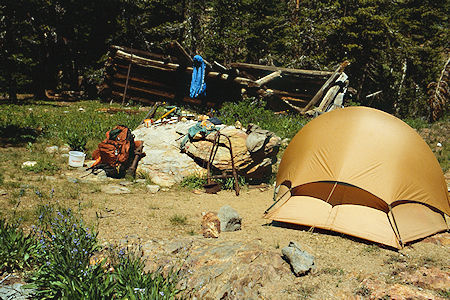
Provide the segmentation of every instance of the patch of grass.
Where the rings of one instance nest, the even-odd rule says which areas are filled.
[[[378,253],[380,251],[380,247],[377,245],[373,244],[371,245],[366,245],[363,249],[364,252],[371,253]]]
[[[446,289],[448,290],[438,290],[437,293],[439,296],[445,299],[450,299],[450,289]]]
[[[408,118],[403,121],[413,128],[417,130],[424,128],[431,126],[430,125],[427,120],[426,120],[422,118]]]
[[[181,183],[180,182],[180,186],[191,190],[196,189],[203,189],[203,184],[204,186],[207,182],[207,181],[206,177],[202,176],[195,175],[191,175],[186,177],[185,177]]]
[[[30,268],[36,256],[37,250],[37,245],[32,235],[27,235],[20,229],[18,224],[8,224],[5,219],[0,219],[0,273],[5,272],[20,271],[26,268]]]
[[[23,168],[24,170],[35,173],[47,173],[53,175],[56,171],[60,170],[60,167],[58,166],[52,161],[48,158],[44,157],[40,157],[36,162],[38,162],[33,166],[27,166]]]
[[[364,296],[362,297],[367,297],[371,295],[371,290],[367,287],[364,285],[363,285],[359,287],[355,290],[354,294],[355,293],[357,295]]]
[[[333,275],[337,275],[341,276],[344,275],[344,271],[342,269],[336,268],[322,268],[324,269],[320,270],[320,273],[325,274]]]
[[[182,215],[176,214],[169,219],[169,220],[172,225],[177,226],[186,225],[187,223],[187,217]]]
[[[230,125],[234,125],[236,121],[240,121],[244,127],[251,123],[258,125],[262,128],[273,132],[281,138],[291,138],[309,121],[305,117],[297,115],[276,115],[272,110],[266,109],[266,103],[262,101],[259,101],[253,98],[248,98],[236,103],[234,102],[230,102],[224,103],[218,113],[218,117],[226,124]]]

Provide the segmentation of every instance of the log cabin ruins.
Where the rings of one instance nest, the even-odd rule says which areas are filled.
[[[102,87],[102,96],[108,100],[122,102],[129,100],[151,104],[160,101],[183,102],[206,107],[219,107],[225,101],[239,101],[244,96],[263,97],[267,102],[269,107],[277,111],[289,110],[303,114],[319,114],[343,105],[344,96],[348,87],[348,78],[344,71],[349,62],[343,62],[334,72],[313,70],[306,70],[242,63],[232,63],[228,66],[224,66],[215,61],[211,63],[205,60],[206,65],[205,80],[207,86],[206,97],[194,98],[189,97],[189,90],[193,71],[192,58],[178,42],[172,42],[166,54],[155,53],[119,46],[112,46],[106,66],[106,74],[104,83]]]

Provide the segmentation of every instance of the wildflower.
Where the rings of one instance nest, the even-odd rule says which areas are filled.
[[[48,260],[46,263],[47,266],[50,266],[50,262]]]
[[[164,292],[162,291],[161,291],[158,293],[162,296],[164,296]]]

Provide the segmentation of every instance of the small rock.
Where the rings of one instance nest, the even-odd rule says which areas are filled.
[[[304,275],[309,272],[313,268],[315,268],[314,261],[314,257],[306,251],[303,251],[297,243],[291,241],[288,246],[282,249],[282,253],[287,260],[290,264],[293,271],[296,276],[300,276]]]
[[[209,213],[204,214],[202,220],[201,226],[202,230],[202,233],[205,238],[218,238],[220,233],[220,221],[216,213],[212,212],[207,212]]]
[[[437,144],[437,147],[442,147],[442,145],[439,141]]]
[[[60,147],[59,150],[60,153],[69,153],[67,152],[71,151],[71,149],[68,145],[64,145]]]
[[[146,179],[136,179],[135,182],[139,184],[141,184],[146,183]]]
[[[85,109],[80,107],[78,110],[82,112],[86,110]]]
[[[6,190],[0,190],[0,196],[2,196],[7,195],[7,194]]]
[[[45,152],[50,153],[48,154],[53,154],[58,152],[59,148],[58,146],[49,146],[45,148]]]
[[[102,186],[101,191],[107,194],[127,194],[132,192],[127,188],[122,186],[112,185],[108,185],[106,186]]]
[[[71,183],[78,183],[79,182],[78,179],[70,177],[67,177],[67,181]]]
[[[146,187],[149,192],[153,194],[157,193],[160,189],[160,186],[158,185],[147,185]]]
[[[222,232],[229,232],[236,231],[241,229],[241,223],[242,219],[239,215],[236,210],[234,210],[231,206],[227,205],[225,205],[219,209],[218,215],[217,215],[220,221],[220,228]]]
[[[281,142],[281,146],[283,147],[287,147],[290,141],[290,139],[288,138],[284,138]]]
[[[35,166],[37,163],[36,161],[27,161],[22,164],[22,168],[31,167]]]
[[[135,184],[133,182],[129,181],[121,181],[119,184],[122,186],[129,186]]]

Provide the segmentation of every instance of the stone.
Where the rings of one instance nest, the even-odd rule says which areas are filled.
[[[58,146],[49,146],[45,148],[45,152],[49,153],[50,154],[54,154],[58,152],[59,148]]]
[[[105,185],[107,186],[102,186],[101,189],[102,192],[108,194],[127,194],[132,192],[127,188],[122,186],[114,185]]]
[[[22,164],[22,168],[33,167],[37,165],[37,162],[35,161],[26,161]]]
[[[314,261],[314,256],[305,251],[303,251],[297,243],[291,241],[288,246],[283,248],[282,251],[283,256],[285,257],[291,266],[293,272],[296,276],[300,276],[304,275],[310,271],[311,269],[315,268]]]
[[[66,145],[64,145],[60,147],[59,150],[60,153],[68,153],[70,150],[71,152],[71,150],[70,146]]]
[[[132,181],[127,181],[125,180],[118,183],[122,186],[130,186],[134,184]]]
[[[145,179],[136,179],[135,182],[139,184],[143,184],[147,182],[147,180]]]
[[[203,215],[202,220],[201,226],[202,230],[202,233],[205,238],[218,238],[221,230],[220,227],[220,221],[216,213],[212,212],[207,212],[207,213]]]
[[[236,231],[241,229],[241,223],[242,219],[239,215],[236,210],[234,210],[231,206],[227,205],[220,207],[217,217],[218,216],[220,223],[220,230],[223,232],[229,232]]]
[[[190,175],[201,175],[206,174],[206,170],[200,166],[190,157],[186,154],[180,152],[178,142],[182,136],[176,132],[185,132],[197,122],[189,121],[162,125],[154,125],[147,128],[142,125],[138,126],[133,132],[135,136],[135,140],[140,140],[144,141],[144,151],[147,155],[141,159],[138,166],[137,173],[141,172],[146,173],[152,182],[162,187],[170,187],[180,182],[186,177]]]
[[[248,136],[244,131],[231,126],[227,126],[220,130],[224,134],[229,137],[231,142],[235,166],[238,174],[250,178],[260,178],[270,173],[272,164],[276,162],[281,139],[277,136],[273,135],[264,142],[263,146],[253,153],[249,151],[246,143]],[[198,140],[188,141],[185,146],[184,151],[193,158],[206,166],[210,156],[210,152],[216,135],[213,133],[208,135],[204,139]],[[232,167],[230,157],[229,143],[225,137],[221,137],[219,147],[212,163],[215,168],[221,171],[232,172]],[[272,163],[268,166],[268,162]]]
[[[158,192],[160,190],[160,186],[158,185],[146,185],[147,190],[151,193],[154,194]]]
[[[181,290],[180,298],[197,299],[286,299],[287,294],[284,290],[294,285],[289,265],[283,260],[277,251],[255,239],[246,241],[236,240],[206,239],[200,236],[176,238],[163,245],[157,242],[147,243],[143,246],[144,256],[151,258],[146,260],[144,270],[151,271],[159,269],[167,271],[174,267],[179,266],[179,260],[183,261],[180,279],[177,287]]]
[[[445,298],[436,296],[432,293],[428,291],[424,291],[422,288],[410,285],[406,285],[397,283],[392,285],[387,284],[378,280],[367,278],[362,281],[361,286],[367,290],[370,294],[365,296],[369,296],[368,299],[406,299],[425,300],[429,299],[440,300]]]
[[[33,289],[29,289],[23,288],[24,284],[20,283],[13,283],[15,284],[4,285],[0,285],[0,299],[8,299],[21,300],[30,299],[30,297],[33,293]]]
[[[411,274],[406,272],[403,272],[398,276],[402,278],[404,283],[411,284],[414,286],[424,288],[439,290],[447,290],[450,286],[450,272],[442,270],[437,267],[425,268],[427,267],[421,267]]]
[[[0,190],[0,196],[3,196],[8,194],[6,190]]]

